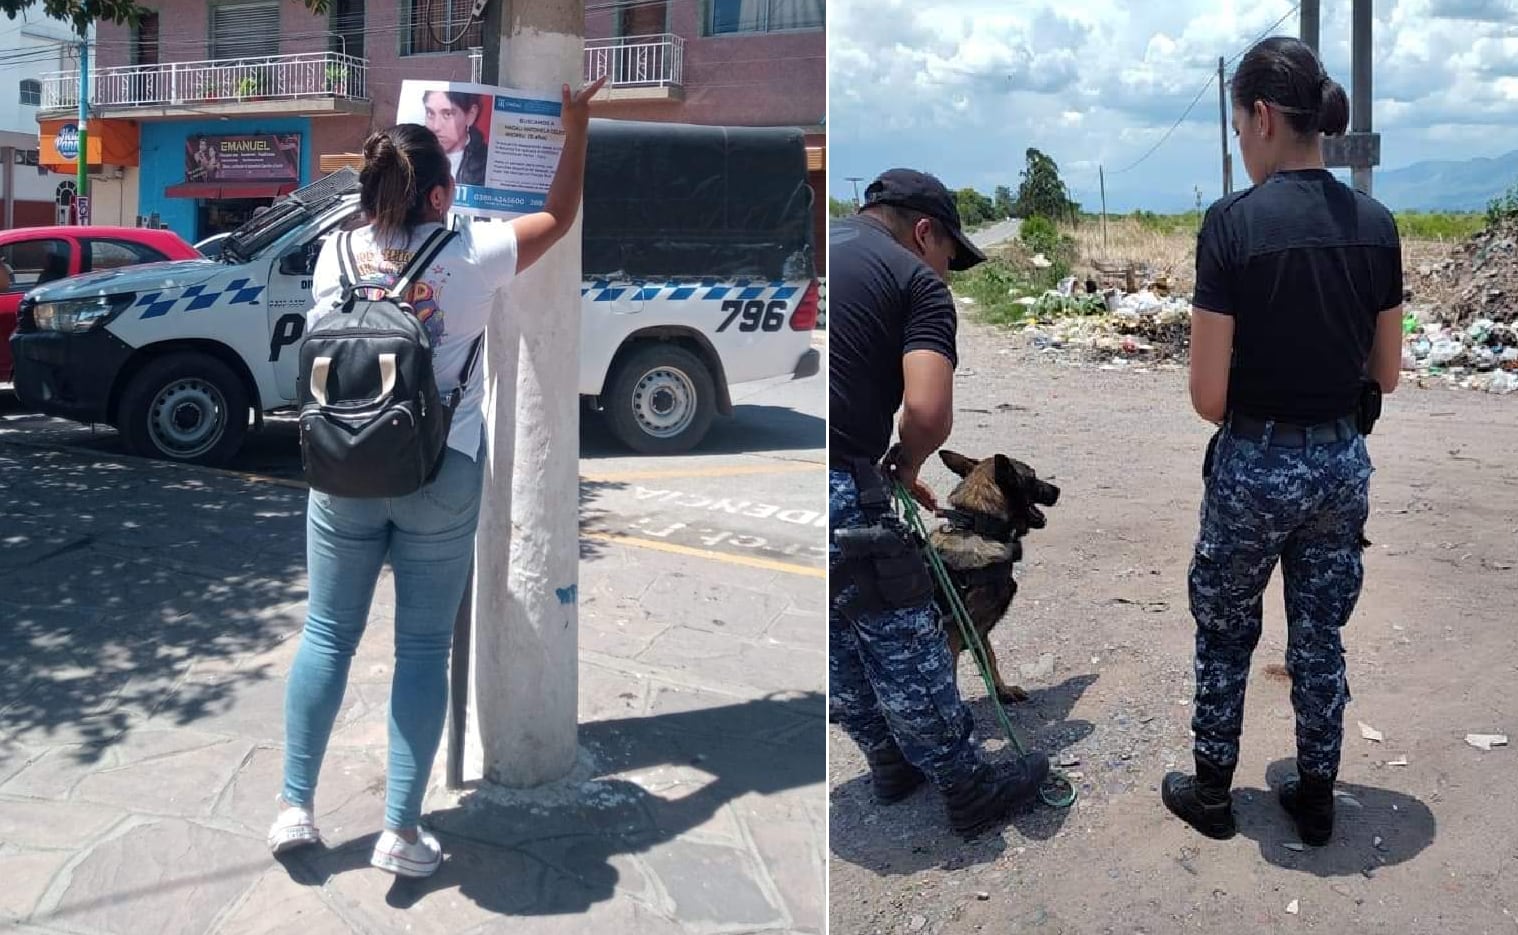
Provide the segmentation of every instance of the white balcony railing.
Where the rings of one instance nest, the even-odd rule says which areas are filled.
[[[170,106],[264,100],[335,99],[367,101],[367,61],[334,52],[316,52],[266,57],[183,62],[104,68],[90,73],[90,104],[97,108],[128,108],[136,106]],[[42,74],[42,110],[72,110],[78,107],[79,87],[78,71]]]
[[[683,87],[683,71],[684,40],[679,36],[667,34],[631,36],[586,41],[584,50],[587,82],[592,82],[605,75],[609,76],[608,87]]]

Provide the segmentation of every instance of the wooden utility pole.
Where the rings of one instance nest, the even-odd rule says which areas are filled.
[[[1231,158],[1229,152],[1228,137],[1229,113],[1227,87],[1225,79],[1225,60],[1220,55],[1218,66],[1218,77],[1220,120],[1220,131],[1222,151],[1222,193],[1225,197],[1232,192]]]
[[[1108,249],[1107,216],[1107,208],[1105,192],[1104,167],[1099,163],[1099,180],[1101,196],[1102,226],[1103,250],[1105,254]]]

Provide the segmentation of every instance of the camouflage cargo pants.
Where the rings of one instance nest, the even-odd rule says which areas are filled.
[[[1262,595],[1277,561],[1281,563],[1288,630],[1286,666],[1292,682],[1291,699],[1295,714],[1298,769],[1315,777],[1336,777],[1340,757],[1343,713],[1349,697],[1340,633],[1355,607],[1363,583],[1362,536],[1368,513],[1368,484],[1373,469],[1362,437],[1303,447],[1269,445],[1236,437],[1224,429],[1219,438],[1201,512],[1201,528],[1189,574],[1190,607],[1196,622],[1196,694],[1193,721],[1196,753],[1225,768],[1237,763],[1250,659],[1262,629]]]
[[[873,611],[860,609],[858,586],[851,583],[834,589],[829,618],[829,687],[833,717],[862,749],[870,754],[895,744],[940,790],[967,778],[981,761],[972,739],[973,717],[958,693],[954,665],[931,598],[919,606]],[[869,525],[852,474],[834,469],[830,474],[830,529]],[[830,534],[830,568],[837,581],[849,573]]]

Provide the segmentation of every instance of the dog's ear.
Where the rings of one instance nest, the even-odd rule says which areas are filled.
[[[956,452],[941,448],[939,455],[944,465],[952,472],[962,478],[967,476],[980,463]]]

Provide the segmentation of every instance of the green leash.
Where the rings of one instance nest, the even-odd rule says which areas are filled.
[[[900,482],[892,480],[892,487],[900,510],[912,530],[921,540],[930,566],[941,589],[948,597],[952,613],[966,645],[971,649],[999,722],[1014,750],[1021,756],[1028,750],[1007,715],[997,695],[986,651],[936,548],[932,546],[916,503]],[[1041,800],[1052,807],[1061,808],[1069,807],[1076,801],[1077,793],[1074,784],[1063,771],[1051,767],[1050,774],[1039,790]]]

